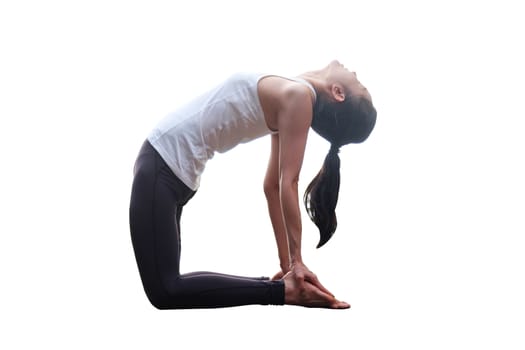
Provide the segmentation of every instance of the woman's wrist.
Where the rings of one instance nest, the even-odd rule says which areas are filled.
[[[293,256],[290,262],[290,270],[293,266],[300,265],[304,265],[304,264],[301,257],[299,256],[295,256],[294,258]]]

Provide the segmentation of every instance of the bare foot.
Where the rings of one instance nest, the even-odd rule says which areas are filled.
[[[292,272],[287,273],[283,278],[285,285],[285,304],[321,308],[344,309],[350,308],[350,304],[338,300],[334,297],[322,291],[312,284],[306,281],[298,282]]]

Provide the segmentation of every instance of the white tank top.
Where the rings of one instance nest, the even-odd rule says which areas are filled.
[[[213,157],[215,152],[223,153],[241,143],[247,142],[268,134],[272,132],[267,126],[258,96],[257,85],[260,79],[269,75],[240,73],[232,76],[222,84],[218,86],[164,117],[150,133],[148,140],[159,153],[177,177],[194,191],[198,189],[201,175],[205,167],[206,162]],[[296,78],[287,78],[307,85],[313,92],[315,97],[315,91],[311,85],[304,80]]]

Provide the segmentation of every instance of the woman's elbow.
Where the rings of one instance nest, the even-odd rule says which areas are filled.
[[[263,185],[263,189],[266,197],[269,198],[275,196],[279,194],[279,183],[275,181],[265,181]]]
[[[298,176],[294,176],[290,175],[288,176],[281,176],[280,178],[279,187],[283,189],[290,188],[294,189],[298,187],[299,178]]]

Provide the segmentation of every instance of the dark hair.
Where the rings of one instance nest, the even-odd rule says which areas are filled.
[[[340,184],[340,160],[338,154],[340,146],[352,143],[359,143],[366,140],[375,126],[377,113],[371,101],[365,98],[349,96],[341,103],[327,101],[319,95],[314,106],[311,128],[332,144],[321,169],[308,186],[304,194],[303,199],[306,210],[310,218],[320,230],[320,240],[316,248],[323,246],[333,235],[337,226],[337,220],[335,210],[337,204]]]

